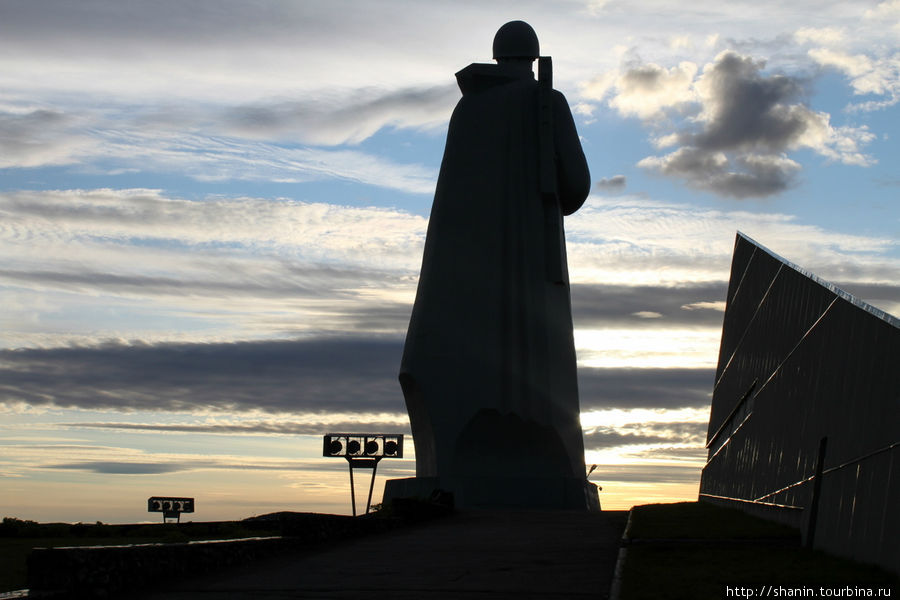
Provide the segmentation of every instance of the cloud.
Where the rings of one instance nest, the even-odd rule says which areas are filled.
[[[623,175],[616,175],[609,178],[602,178],[595,183],[595,188],[603,192],[619,192],[624,190],[626,186],[626,177]]]
[[[44,465],[40,468],[62,470],[74,470],[85,471],[102,474],[151,475],[177,472],[187,470],[185,465],[177,464],[105,461],[87,461],[83,462]]]
[[[383,157],[356,150],[286,146],[237,138],[222,138],[210,133],[205,135],[175,132],[116,129],[96,132],[101,143],[93,154],[79,156],[79,162],[107,171],[134,170],[145,172],[179,173],[202,182],[233,181],[272,181],[284,183],[297,183],[328,180],[342,180],[418,194],[433,193],[436,177],[435,170],[419,164],[397,164]]]
[[[823,67],[832,67],[842,72],[850,78],[850,84],[857,96],[881,96],[881,99],[852,103],[848,106],[849,110],[866,112],[881,110],[894,105],[900,100],[900,50],[883,56],[873,57],[863,54],[849,52],[845,50],[826,47],[812,48],[808,53],[810,57]]]
[[[251,143],[237,139],[223,139],[193,135],[160,136],[141,133],[125,134],[114,132],[104,146],[102,155],[93,157],[99,165],[105,164],[110,172],[125,169],[137,169],[144,172],[179,173],[203,182],[245,181],[292,183],[335,180],[353,182],[415,194],[432,194],[437,174],[434,170],[419,164],[397,164],[383,157],[355,150],[330,150],[302,147],[287,147],[265,143]]]
[[[152,173],[179,174],[200,181],[307,182],[329,180],[348,181],[416,194],[432,194],[437,174],[432,168],[417,164],[398,164],[383,156],[346,148],[332,150],[299,143],[334,145],[360,142],[384,127],[435,127],[447,122],[454,97],[443,88],[423,90],[403,90],[368,99],[356,105],[320,99],[286,105],[219,109],[175,109],[165,112],[131,114],[131,107],[103,108],[69,106],[65,108],[0,107],[0,168],[31,168],[66,165],[72,170],[94,173]]]
[[[711,310],[720,312],[724,312],[726,306],[724,301],[717,301],[713,302],[696,302],[687,304],[680,306],[684,310]]]
[[[377,412],[402,413],[405,409],[396,376],[402,345],[398,340],[359,339],[253,342],[226,344],[196,344],[134,345],[112,344],[89,348],[30,349],[3,351],[0,360],[0,397],[4,402],[117,411],[194,412],[208,410],[224,412],[319,413]]]
[[[808,51],[809,55],[820,64],[824,66],[832,66],[837,68],[842,71],[855,80],[872,71],[873,69],[873,62],[868,56],[860,54],[852,55],[845,52],[833,50],[828,48],[815,48]],[[857,88],[857,93],[865,93],[866,87]],[[877,91],[882,91],[880,87]],[[870,88],[869,91],[875,91]]]
[[[116,322],[131,314],[139,330],[117,332],[106,324],[107,336],[135,337],[143,324],[170,321],[166,328],[183,331],[188,318],[194,321],[190,331],[203,331],[207,326],[197,327],[198,319],[223,336],[247,337],[246,326],[259,331],[295,331],[315,327],[362,331],[399,331],[407,321],[415,283],[412,276],[420,263],[426,219],[397,210],[251,198],[208,198],[197,201],[170,197],[156,190],[69,190],[0,193],[0,242],[5,260],[0,277],[10,291],[1,320],[10,333],[29,326],[39,330],[39,311],[73,334],[94,329],[100,312],[115,304]],[[41,254],[33,253],[35,240],[40,240]]]
[[[396,377],[403,345],[401,338],[341,338],[207,344],[133,344],[109,343],[101,346],[8,350],[0,351],[0,401],[10,405],[25,403],[34,406],[65,407],[92,410],[168,412],[264,413],[304,415],[303,422],[314,422],[309,415],[316,414],[321,424],[328,415],[375,414],[405,415],[406,409]],[[713,377],[712,369],[604,369],[584,367],[579,369],[582,410],[617,407],[679,408],[708,405]],[[255,431],[279,433],[266,419],[231,430],[235,433]],[[295,419],[284,419],[286,431],[303,432],[303,426]]]
[[[78,132],[76,127],[82,120],[59,111],[44,109],[26,109],[14,112],[5,112],[0,109],[0,169],[9,168],[65,165],[77,162],[79,154],[90,151],[96,151],[98,142],[85,134]]]
[[[578,372],[581,407],[582,412],[620,408],[625,409],[646,408],[655,409],[704,408],[710,405],[715,369],[663,368],[658,369],[610,368],[600,368],[580,367]]]
[[[762,152],[776,152],[792,147],[809,128],[819,126],[822,117],[797,102],[803,92],[801,82],[794,78],[781,74],[766,75],[762,73],[765,63],[731,52],[724,52],[717,57],[714,63],[706,66],[695,86],[703,101],[703,109],[698,118],[705,124],[700,132],[683,135],[682,142],[689,141],[693,145],[709,150],[738,150]]]
[[[196,424],[188,423],[137,423],[115,422],[86,422],[60,423],[58,426],[75,429],[98,429],[163,433],[176,433],[230,435],[312,435],[319,436],[325,431],[352,431],[358,429],[363,421],[367,431],[387,431],[403,433],[409,435],[410,431],[405,415],[372,414],[354,415],[353,420],[346,418],[350,415],[340,415],[346,420],[336,420],[328,415],[313,413],[305,416],[303,421],[267,420],[258,420],[248,421],[244,418],[238,423],[227,423],[217,422]]]
[[[427,219],[399,210],[248,197],[184,199],[151,189],[0,192],[0,252],[4,257],[0,278],[5,287],[0,321],[6,346],[58,346],[65,343],[94,344],[106,339],[143,339],[147,341],[216,341],[345,333],[403,335],[414,296]],[[591,198],[589,204],[566,221],[574,313],[578,329],[645,329],[654,323],[667,329],[718,329],[721,314],[711,310],[686,310],[682,306],[722,300],[737,228],[824,278],[843,283],[887,284],[897,280],[897,264],[887,256],[897,244],[894,239],[844,234],[799,223],[789,214],[713,210],[624,196]],[[633,314],[641,311],[659,313],[659,319],[640,319]]]
[[[139,241],[151,246],[173,244],[180,253],[187,247],[199,250],[210,247],[241,248],[309,257],[368,261],[376,251],[379,263],[391,262],[389,255],[420,254],[427,220],[419,216],[388,208],[343,206],[320,202],[305,202],[283,199],[209,197],[198,200],[172,197],[158,190],[140,189],[97,189],[0,192],[0,208],[8,221],[17,225],[1,231],[1,239],[40,235],[48,242],[62,242],[99,240],[126,245]]]
[[[410,55],[412,50],[426,43],[411,43],[410,36],[399,35],[412,21],[404,3],[385,3],[376,11],[359,11],[352,3],[334,2],[322,6],[277,0],[267,3],[234,1],[181,3],[165,0],[149,5],[140,3],[127,5],[107,0],[92,0],[74,5],[56,0],[34,3],[12,0],[3,3],[3,22],[9,30],[0,42],[1,55],[18,59],[7,61],[2,67],[17,84],[37,92],[46,91],[47,83],[33,80],[33,74],[40,71],[52,79],[56,89],[75,94],[86,91],[117,100],[136,98],[177,101],[190,98],[216,102],[224,98],[242,99],[281,96],[290,91],[318,89],[335,84],[382,85],[386,79],[399,84],[428,80],[429,62]],[[440,26],[432,25],[428,42],[439,49],[459,35],[448,36]],[[440,11],[446,20],[466,19],[466,11],[461,9],[453,15]],[[419,11],[419,24],[433,20]],[[389,64],[404,64],[386,73]]]
[[[839,28],[833,27],[813,28],[815,27],[803,27],[794,32],[794,37],[800,43],[834,44],[842,42],[845,38],[845,34],[843,30]]]
[[[874,8],[867,9],[864,14],[864,18],[867,19],[877,20],[886,19],[900,20],[900,0],[886,0],[881,2]]]
[[[836,130],[830,126],[828,114],[813,111],[799,101],[804,92],[801,80],[782,74],[763,74],[764,63],[732,52],[724,52],[711,64],[705,67],[695,86],[702,102],[702,110],[698,116],[699,130],[684,129],[676,135],[681,148],[668,155],[643,160],[640,165],[685,178],[691,184],[720,194],[739,198],[777,194],[791,186],[801,165],[785,156],[785,152],[806,146],[833,159],[865,166],[869,160],[858,150],[861,145],[871,140],[864,130]]]
[[[86,459],[61,462],[44,462],[48,459],[64,457],[65,448],[51,447],[40,449],[26,446],[24,455],[30,468],[54,470],[69,470],[108,475],[154,475],[203,470],[307,472],[311,471],[333,471],[335,465],[316,459],[284,460],[261,456],[239,456],[207,454],[159,454],[135,450],[130,448],[107,448],[95,446],[85,449],[85,456],[93,457],[114,453],[128,458],[111,460],[107,459],[97,460]],[[401,466],[395,463],[388,469],[396,469]]]
[[[669,464],[681,462],[682,463],[692,463],[702,468],[706,461],[708,452],[705,447],[705,435],[704,438],[699,444],[692,446],[673,446],[664,444],[653,448],[630,448],[623,452],[623,455],[632,459],[642,460],[647,459],[651,461],[665,461]]]
[[[305,284],[298,281],[286,281],[276,277],[257,277],[255,281],[229,281],[224,279],[194,280],[172,277],[158,277],[142,275],[122,275],[99,272],[84,271],[76,273],[60,271],[17,271],[0,269],[0,278],[16,283],[39,287],[48,287],[84,293],[99,290],[118,295],[163,296],[177,296],[194,295],[207,296],[226,295],[233,299],[237,296],[262,297],[284,297],[290,295],[309,297],[320,297],[349,296],[340,290],[323,288],[311,283]],[[326,279],[352,281],[360,276],[359,272],[348,269],[326,268],[319,267],[322,277],[320,283]],[[304,274],[311,279],[316,279],[316,267],[307,267]]]
[[[866,127],[832,127],[828,113],[812,110],[805,102],[807,80],[801,77],[765,71],[765,62],[733,51],[724,51],[701,69],[686,61],[669,69],[653,64],[627,64],[617,77],[603,76],[582,90],[586,97],[601,101],[609,96],[608,105],[624,116],[638,117],[654,127],[656,147],[679,146],[668,154],[643,158],[638,165],[646,169],[685,180],[689,185],[721,196],[739,198],[771,196],[791,188],[802,166],[786,154],[806,147],[832,160],[862,166],[872,165],[874,160],[861,149],[875,138]],[[808,39],[813,35],[808,31],[803,39]]]
[[[895,316],[900,315],[900,285],[886,284],[868,284],[857,282],[841,282],[839,281],[835,284],[840,288],[872,305],[885,310]]]
[[[689,62],[683,62],[677,66],[668,69],[652,63],[632,66],[619,74],[614,84],[616,94],[607,102],[623,116],[635,116],[642,119],[649,119],[659,116],[667,110],[676,110],[695,100],[695,92],[692,88],[692,83],[697,71],[696,65]],[[588,94],[588,98],[603,99],[592,95]],[[606,89],[602,95],[606,95]]]
[[[458,89],[454,84],[427,88],[413,88],[381,92],[377,90],[362,90],[340,94],[332,93],[333,98],[320,98],[266,105],[247,105],[226,110],[222,118],[224,129],[230,133],[253,138],[278,139],[298,139],[305,143],[320,145],[337,145],[347,143],[359,143],[385,127],[408,128],[432,128],[445,125],[459,96]]]
[[[56,477],[47,471],[75,471],[105,475],[153,475],[205,471],[206,481],[236,476],[252,487],[253,471],[262,476],[270,487],[280,481],[292,481],[297,476],[321,483],[333,474],[345,472],[336,461],[321,460],[321,434],[331,429],[324,428],[309,436],[295,436],[282,440],[270,439],[266,442],[248,441],[244,444],[235,434],[223,439],[203,439],[191,434],[191,441],[184,446],[187,436],[157,435],[151,427],[144,431],[147,435],[130,435],[126,443],[144,446],[140,447],[125,445],[109,446],[99,443],[78,445],[13,443],[0,445],[0,470],[5,476],[36,478],[45,481]],[[404,475],[414,468],[414,461],[409,458],[389,461],[379,467],[379,474],[384,469],[388,475]],[[188,449],[172,452],[173,447]],[[86,435],[84,428],[79,434]],[[390,431],[398,430],[395,425]]]
[[[644,483],[651,482],[657,484],[698,484],[703,464],[699,463],[690,465],[679,465],[665,464],[661,465],[647,464],[628,464],[624,465],[608,464],[600,465],[590,479],[606,487],[607,482]]]
[[[899,242],[889,236],[854,235],[797,222],[797,217],[785,213],[736,210],[723,211],[624,195],[615,197],[592,197],[585,207],[565,220],[570,276],[576,284],[596,284],[677,288],[702,283],[722,285],[728,274],[736,231],[741,231],[785,257],[824,278],[832,281],[891,284],[900,277],[897,262],[890,257]],[[641,309],[668,312],[647,305],[646,299],[631,297]],[[576,320],[580,311],[591,311],[590,301],[574,311]],[[603,304],[602,293],[591,301]],[[695,301],[710,301],[718,298],[706,297]],[[670,293],[661,288],[657,293]]]
[[[704,447],[707,433],[707,424],[694,422],[652,422],[650,423],[630,423],[614,427],[599,427],[587,430],[584,435],[585,450],[599,450],[617,447],[637,445],[657,445],[685,444],[697,447]]]
[[[731,159],[723,152],[711,151],[695,147],[683,147],[663,157],[647,157],[638,162],[639,166],[667,175],[683,178],[691,185],[727,197],[744,198],[774,195],[786,190],[794,184],[794,177],[801,167],[794,161],[782,156],[751,155],[739,156]]]
[[[56,470],[71,470],[110,475],[153,475],[200,470],[241,470],[264,471],[304,471],[315,470],[317,466],[305,461],[275,463],[263,464],[248,461],[240,462],[233,460],[206,460],[199,457],[182,461],[162,458],[157,462],[117,461],[82,461],[52,464],[37,465],[37,468]],[[328,469],[324,465],[317,469]]]
[[[797,42],[808,47],[807,54],[819,67],[835,69],[847,76],[855,96],[868,96],[868,99],[848,104],[847,110],[851,112],[867,112],[885,109],[896,104],[900,98],[900,52],[894,42],[900,30],[900,7],[896,0],[889,0],[865,11],[861,20],[847,23],[842,28],[828,27],[813,28],[805,27],[797,30],[794,36]],[[885,41],[879,40],[884,35]]]
[[[389,3],[364,18],[338,3],[321,8],[277,2],[263,10],[229,1],[221,8],[202,3],[122,6],[107,2],[90,2],[76,8],[53,0],[38,11],[26,2],[6,3],[4,17],[10,32],[0,43],[1,70],[10,72],[11,97],[41,98],[27,134],[8,137],[19,151],[1,153],[16,166],[72,164],[95,173],[147,172],[184,175],[200,181],[303,182],[338,179],[419,194],[431,193],[436,173],[418,164],[396,164],[382,156],[358,151],[297,147],[297,143],[333,145],[358,142],[385,128],[435,128],[444,125],[457,94],[450,75],[461,48],[474,47],[478,37],[492,30],[486,9],[458,8],[429,26],[428,44],[402,29],[413,24],[402,3]],[[781,154],[808,147],[832,160],[865,166],[873,161],[863,148],[875,138],[863,127],[837,127],[796,99],[783,102],[784,115],[774,108],[763,114],[778,120],[779,128],[751,126],[741,131],[791,134],[790,123],[807,128],[783,148],[715,150],[710,144],[738,120],[695,121],[720,95],[704,97],[700,57],[668,65],[659,57],[644,63],[632,49],[620,66],[583,85],[584,99],[607,102],[617,112],[653,122],[654,137],[694,153],[649,157],[641,165],[657,173],[680,178],[697,188],[732,197],[768,196],[790,187],[797,180],[796,162]],[[585,52],[609,52],[598,31],[620,29],[621,23],[605,19],[577,25],[535,8],[554,47],[575,52],[563,73],[585,73]],[[886,53],[868,73],[855,76],[860,90],[888,90],[896,79],[896,58]],[[794,40],[807,44],[838,44],[837,27],[798,27]],[[670,46],[672,13],[638,7],[634,10],[659,27],[665,22],[664,46]],[[677,54],[694,48],[695,31],[679,29]],[[721,28],[732,10],[709,7],[703,13]],[[740,27],[762,32],[768,24],[741,14]],[[36,125],[46,111],[66,119],[41,130]],[[791,28],[794,14],[773,9],[766,14]],[[734,114],[753,116],[753,102],[738,105]],[[473,18],[480,25],[456,31],[450,26]],[[766,74],[759,81],[774,83],[779,76]],[[717,160],[697,160],[698,151]],[[417,12],[418,27],[429,19]],[[624,43],[624,30],[614,37]],[[698,140],[683,139],[690,131]]]
[[[634,327],[673,328],[683,327],[712,328],[721,328],[722,313],[715,310],[688,310],[683,306],[709,302],[723,301],[727,288],[727,281],[704,283],[687,283],[677,286],[623,285],[603,284],[576,284],[572,286],[573,313],[577,329],[588,329]]]

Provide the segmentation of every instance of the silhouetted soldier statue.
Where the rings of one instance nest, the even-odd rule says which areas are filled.
[[[532,64],[540,55],[535,30],[520,20],[503,25],[494,37],[493,54],[498,64],[472,64],[456,74],[462,96],[451,118],[428,229],[421,272],[399,373],[415,442],[417,478],[388,481],[385,497],[428,496],[434,488],[452,492],[460,506],[517,506],[563,508],[599,508],[596,487],[586,482],[576,375],[576,364],[562,217],[580,209],[590,190],[590,176],[567,101],[549,82],[549,59],[541,58],[540,83],[534,79]]]

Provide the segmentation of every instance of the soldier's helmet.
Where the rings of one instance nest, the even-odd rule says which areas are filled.
[[[521,58],[536,59],[540,56],[538,38],[532,27],[523,21],[516,21],[507,22],[496,33],[493,42],[493,59],[510,58]]]

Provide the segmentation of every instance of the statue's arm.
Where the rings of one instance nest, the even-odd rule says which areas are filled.
[[[563,215],[569,215],[580,209],[590,192],[591,182],[589,170],[568,104],[563,94],[554,90],[554,113],[553,117],[558,187],[558,194]]]

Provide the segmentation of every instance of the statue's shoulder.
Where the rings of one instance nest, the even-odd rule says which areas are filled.
[[[553,89],[552,92],[553,102],[558,105],[562,105],[568,107],[569,105],[564,93],[556,89]]]
[[[495,88],[512,84],[536,85],[535,80],[523,79],[521,74],[497,64],[487,63],[472,63],[455,74],[460,89],[464,95],[488,91]]]

